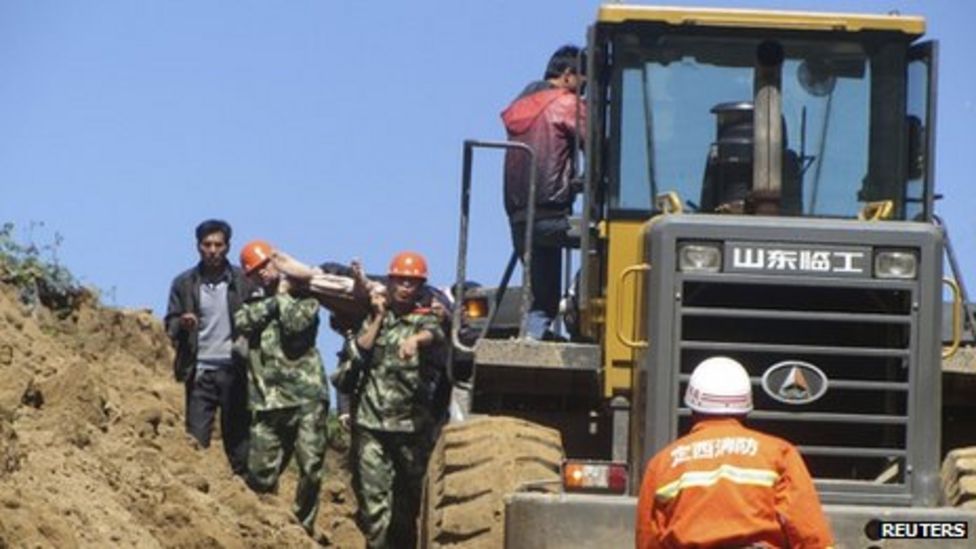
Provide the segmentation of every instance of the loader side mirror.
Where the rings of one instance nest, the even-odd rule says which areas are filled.
[[[825,61],[821,59],[807,59],[802,62],[798,68],[797,73],[797,78],[803,89],[809,94],[814,97],[825,97],[831,94],[835,90],[837,78],[831,66]]]

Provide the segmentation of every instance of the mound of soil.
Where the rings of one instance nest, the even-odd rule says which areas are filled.
[[[289,512],[296,478],[291,470],[284,475],[279,495],[257,496],[230,472],[216,432],[213,446],[205,450],[194,449],[184,434],[183,387],[172,378],[170,346],[159,321],[150,312],[103,308],[87,299],[68,314],[56,315],[43,308],[27,309],[17,300],[15,288],[0,283],[0,547],[316,547],[359,548],[364,542],[354,523],[355,499],[350,487],[344,436],[337,436],[329,453],[315,540],[306,535]]]

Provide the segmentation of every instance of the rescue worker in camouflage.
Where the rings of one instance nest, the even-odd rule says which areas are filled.
[[[432,434],[436,419],[432,411],[433,397],[440,373],[432,354],[445,338],[439,319],[430,309],[419,306],[420,290],[428,275],[426,262],[420,254],[405,252],[394,257],[389,270],[389,280],[385,292],[374,292],[371,297],[372,313],[365,321],[353,344],[346,346],[360,372],[354,395],[356,403],[352,425],[352,444],[355,467],[354,486],[359,503],[360,526],[370,548],[413,547],[416,543],[416,524],[423,480],[432,444]]]
[[[321,358],[316,347],[319,303],[277,270],[272,260],[273,252],[270,245],[262,241],[253,241],[241,251],[242,267],[247,275],[264,289],[263,296],[244,304],[235,315],[235,326],[248,338],[249,405],[252,412],[251,441],[248,463],[248,485],[258,493],[276,491],[279,477],[294,453],[297,460],[299,476],[292,510],[306,531],[312,535],[319,502],[327,439],[328,390]]]

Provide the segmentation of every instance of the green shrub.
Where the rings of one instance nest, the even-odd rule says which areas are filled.
[[[83,301],[94,297],[93,293],[81,285],[68,270],[58,262],[57,253],[63,241],[61,235],[56,233],[53,243],[40,246],[32,242],[26,245],[18,242],[14,235],[14,224],[7,222],[0,229],[0,280],[17,288],[22,302],[29,306],[34,307],[40,304],[56,312],[67,313],[77,308]],[[31,224],[31,230],[39,224]]]

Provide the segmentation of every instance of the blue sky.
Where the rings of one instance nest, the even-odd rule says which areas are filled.
[[[192,228],[204,218],[223,217],[235,227],[233,259],[244,242],[260,236],[310,262],[361,257],[370,272],[384,271],[390,256],[404,248],[427,254],[435,284],[454,279],[461,142],[464,138],[503,139],[498,113],[527,82],[539,77],[552,50],[565,42],[581,43],[600,3],[592,1],[389,2],[117,1],[84,2],[8,0],[0,3],[0,222],[14,221],[20,237],[45,243],[62,234],[59,259],[83,280],[106,290],[109,302],[128,307],[148,307],[161,314],[171,277],[196,261]],[[970,204],[976,166],[972,135],[976,128],[976,94],[971,56],[976,49],[976,3],[950,1],[668,1],[672,4],[917,14],[928,17],[928,36],[941,41],[937,182],[946,197],[937,207],[950,226],[959,255],[972,257],[976,242]],[[471,278],[495,284],[510,252],[507,223],[502,208],[498,154],[479,155],[475,181]],[[963,260],[969,286],[976,286],[976,261]],[[28,235],[32,221],[45,223]]]

